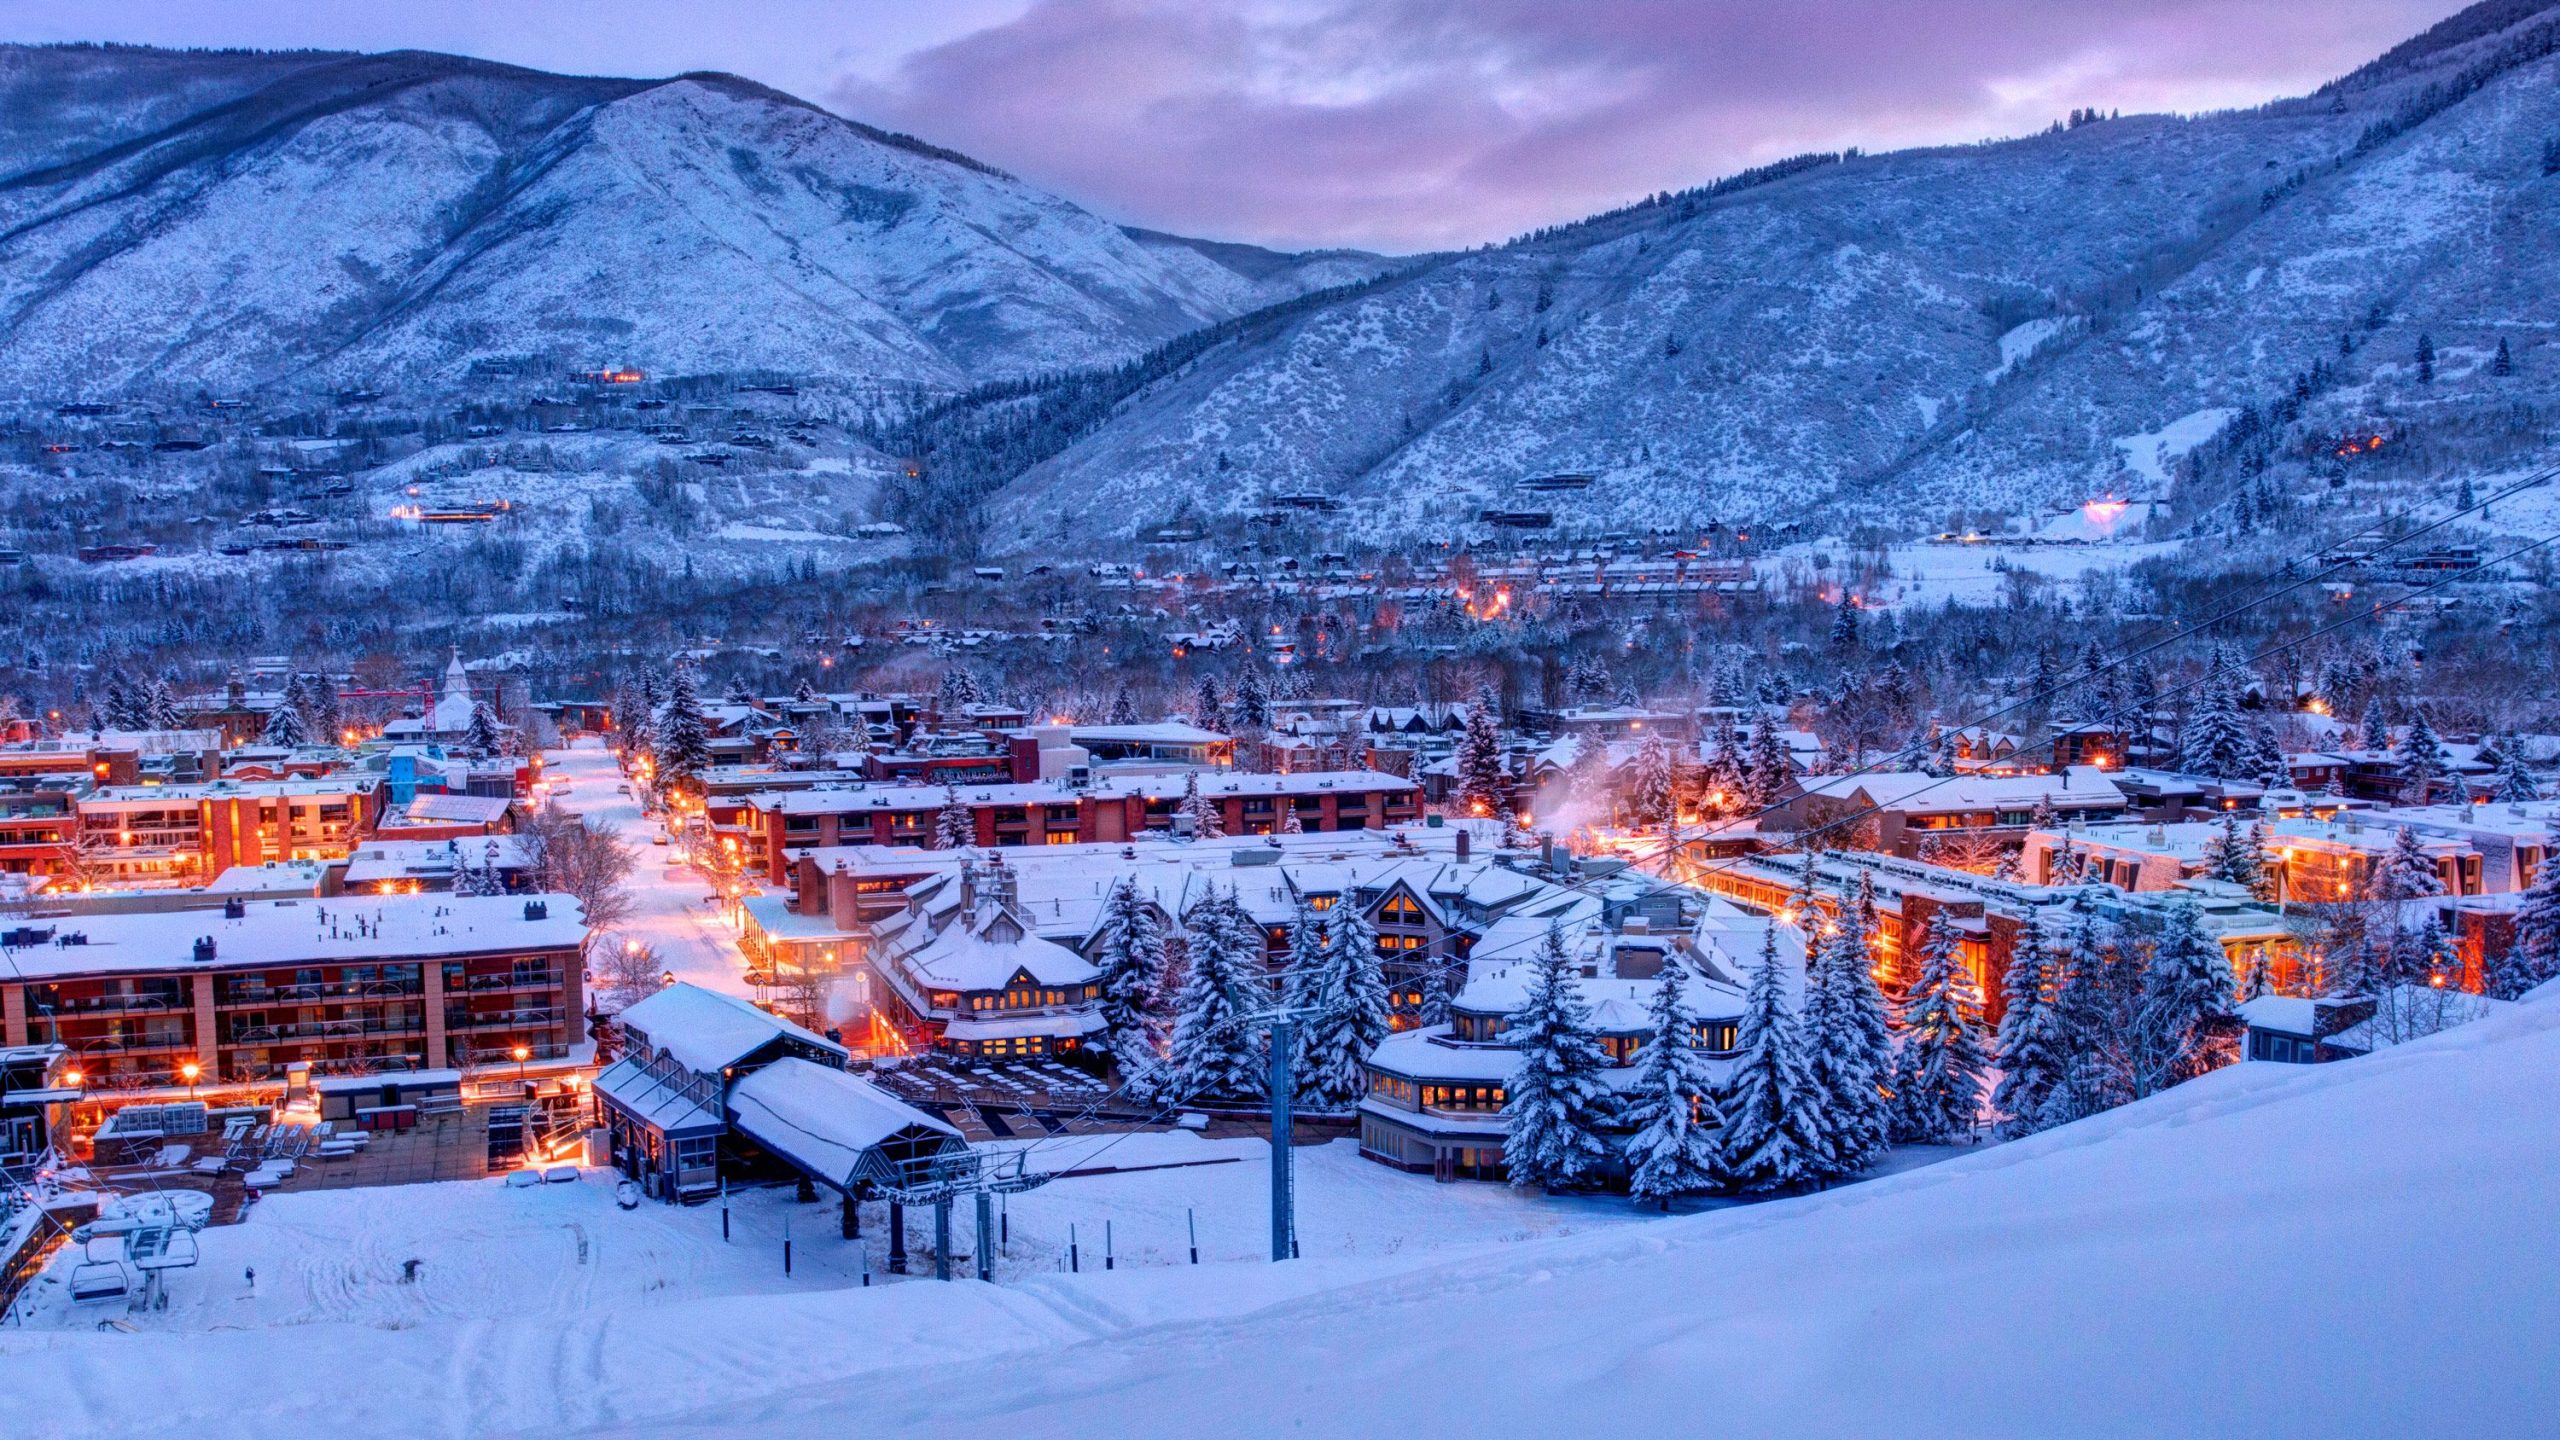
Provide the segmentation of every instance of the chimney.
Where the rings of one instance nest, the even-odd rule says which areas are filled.
[[[1552,832],[1540,832],[1540,856],[1542,868],[1552,873],[1555,868],[1555,841]]]
[[[233,920],[244,919],[246,914],[245,902],[238,898],[230,898],[223,903],[223,918]]]
[[[1471,833],[1466,827],[1462,826],[1455,830],[1455,857],[1460,862],[1465,862],[1470,858],[1471,844]]]
[[[217,942],[211,937],[198,937],[193,944],[193,960],[198,963],[212,962],[217,956]]]
[[[546,920],[548,916],[547,901],[539,900],[529,900],[524,903],[523,911],[524,919],[529,922]]]

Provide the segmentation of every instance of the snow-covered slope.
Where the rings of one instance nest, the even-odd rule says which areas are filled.
[[[1331,255],[1250,275],[1195,248],[1150,243],[973,160],[850,122],[730,76],[700,75],[653,82],[561,77],[432,54],[175,55],[149,51],[0,48],[0,393],[44,397],[199,386],[356,385],[391,391],[458,380],[485,361],[635,366],[659,375],[762,369],[848,382],[939,387],[1111,360],[1375,260]]]
[[[1197,1437],[1205,1416],[1258,1436],[1701,1434],[1748,1436],[2550,1435],[2560,1401],[2560,1244],[2549,1222],[2560,1187],[2549,1105],[2560,1079],[2560,1002],[2546,1000],[2376,1056],[2317,1068],[2245,1064],[2104,1116],[1960,1160],[1807,1198],[1504,1246],[1346,1260],[1125,1270],[988,1287],[964,1283],[634,1306],[626,1301],[583,1319],[295,1328],[284,1365],[274,1331],[177,1335],[0,1331],[0,1420],[14,1433],[213,1437],[271,1435],[318,1423],[372,1436],[589,1432],[670,1437],[1035,1434]],[[563,1253],[561,1286],[589,1283]]]
[[[2277,451],[2299,459],[2335,429],[2379,421],[2440,446],[2442,459],[2492,463],[2546,435],[2533,410],[2560,399],[2560,349],[2545,318],[2560,301],[2560,183],[2544,148],[2560,133],[2560,19],[2543,0],[2495,0],[2316,96],[2239,114],[2115,119],[2001,144],[1851,158],[1724,194],[1651,206],[1440,264],[1221,344],[1131,400],[1112,422],[1020,480],[997,514],[1003,544],[1249,513],[1283,493],[1326,491],[1357,501],[1341,523],[1352,530],[1445,536],[1485,507],[1554,510],[1561,526],[1591,529],[1765,516],[1836,496],[1934,528],[1955,511],[2005,510],[2164,488],[2179,456],[2139,440],[2202,444],[2222,419],[2281,400],[2318,364],[2334,367]],[[1514,482],[1556,471],[1593,471],[1599,483],[1577,496],[1520,493]],[[2441,354],[2431,384],[2414,374],[2419,335]],[[2500,339],[2512,347],[2512,375],[2489,371]]]

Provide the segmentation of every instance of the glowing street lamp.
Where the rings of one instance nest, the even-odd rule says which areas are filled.
[[[517,1044],[512,1049],[512,1056],[518,1066],[520,1087],[525,1080],[525,1067],[530,1057],[530,1048],[523,1044]]]
[[[183,1062],[180,1068],[181,1076],[189,1088],[190,1098],[194,1098],[197,1084],[201,1074],[201,1065],[194,1061]]]

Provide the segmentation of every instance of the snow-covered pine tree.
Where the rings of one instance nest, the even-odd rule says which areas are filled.
[[[1891,1125],[1896,1139],[1905,1143],[1948,1144],[1966,1139],[1979,1123],[1985,1060],[1971,982],[1961,962],[1955,928],[1943,921],[1929,925],[1920,946],[1918,972],[1905,1007],[1905,1029],[1898,1058]]]
[[[493,896],[505,893],[505,881],[498,868],[498,848],[494,839],[483,843],[479,857],[475,861],[468,846],[457,848],[452,892],[460,896]]]
[[[1326,915],[1340,915],[1344,921],[1312,957],[1315,970],[1311,983],[1298,984],[1296,1003],[1309,1011],[1297,1020],[1296,1078],[1300,1093],[1312,1106],[1344,1110],[1357,1103],[1367,1087],[1362,1062],[1391,1031],[1390,998],[1372,931],[1359,920],[1357,904],[1346,900]],[[1300,923],[1322,929],[1311,910],[1301,907]]]
[[[2540,784],[2526,763],[2521,736],[2510,736],[2500,747],[2499,763],[2495,775],[2491,797],[2495,802],[2508,804],[2529,803],[2543,798]]]
[[[955,786],[947,784],[945,799],[936,816],[934,849],[953,850],[973,847],[977,841],[977,830],[974,811],[959,794]]]
[[[1212,894],[1195,903],[1186,921],[1184,969],[1174,1005],[1175,1017],[1158,1093],[1167,1104],[1204,1099],[1250,1099],[1268,1091],[1261,1035],[1247,1019],[1261,1008],[1261,932],[1230,895]]]
[[[1138,891],[1134,880],[1125,878],[1109,892],[1094,958],[1100,972],[1098,1006],[1110,1054],[1124,1081],[1141,1082],[1161,1061],[1166,1028],[1160,1005],[1165,960],[1163,931],[1152,903]]]
[[[1193,725],[1207,730],[1222,731],[1227,724],[1225,705],[1215,676],[1203,674],[1193,704]]]
[[[2018,1139],[2041,1128],[2044,1103],[2059,1079],[2061,1056],[2057,1016],[2047,992],[2053,961],[2040,921],[2030,909],[2015,941],[2013,957],[2001,983],[2005,1009],[1996,1035],[1995,1060],[2002,1074],[1991,1097],[1999,1139]]]
[[[2264,866],[2262,834],[2256,825],[2246,832],[2240,828],[2238,811],[2224,811],[2219,829],[2208,839],[2202,858],[2206,877],[2255,889],[2260,882]]]
[[[1638,1073],[1630,1089],[1623,1121],[1633,1129],[1625,1144],[1631,1195],[1638,1202],[1655,1201],[1667,1210],[1671,1197],[1710,1189],[1716,1181],[1714,1128],[1717,1123],[1711,1080],[1696,1043],[1695,1023],[1686,1010],[1684,965],[1675,959],[1666,963],[1648,1007],[1653,1029],[1638,1058]]]
[[[1857,649],[1859,639],[1859,611],[1854,597],[1844,585],[1837,600],[1829,633],[1829,642],[1833,649],[1846,652]]]
[[[1448,967],[1435,964],[1425,970],[1421,984],[1415,1020],[1417,1026],[1425,1029],[1449,1024],[1451,1020],[1451,990]]]
[[[171,731],[185,728],[185,719],[167,679],[155,679],[149,687],[147,703],[148,729]]]
[[[1135,702],[1126,685],[1122,684],[1115,688],[1106,713],[1106,723],[1113,725],[1130,725],[1138,723],[1139,717]]]
[[[1611,1149],[1603,1133],[1613,1114],[1613,1098],[1601,1074],[1611,1062],[1593,1029],[1560,928],[1551,925],[1535,958],[1523,1005],[1507,1018],[1503,1032],[1519,1052],[1507,1086],[1505,1160],[1511,1185],[1563,1189],[1587,1179],[1607,1161]]]
[[[794,702],[798,704],[807,704],[814,701],[816,693],[810,681],[803,677],[796,683],[793,693]]]
[[[462,744],[464,748],[484,756],[497,756],[502,746],[502,737],[497,719],[486,702],[475,702]]]
[[[2233,780],[2250,778],[2258,772],[2255,748],[2250,732],[2239,712],[2232,674],[2218,664],[2207,676],[2180,734],[2179,769],[2188,773]]]
[[[281,703],[267,715],[262,737],[262,744],[291,748],[303,745],[307,740],[302,713],[294,705]]]
[[[1241,730],[1256,732],[1267,729],[1273,719],[1269,687],[1258,665],[1251,665],[1244,670],[1235,688],[1233,699],[1233,720]]]
[[[2074,935],[2053,950],[2054,973],[2052,1006],[2059,1061],[2056,1081],[2044,1100],[2038,1128],[2047,1128],[2093,1115],[2134,1098],[2129,1032],[2139,993],[2119,937],[2088,916]]]
[[[1177,806],[1177,815],[1190,819],[1192,837],[1203,839],[1219,838],[1224,835],[1222,806],[1200,792],[1198,772],[1194,771],[1186,776],[1185,790]]]
[[[1302,896],[1296,905],[1291,927],[1283,990],[1293,1008],[1314,1004],[1316,989],[1323,983],[1325,963],[1329,940],[1326,912],[1319,912]]]
[[[707,722],[690,666],[678,664],[668,682],[665,701],[654,726],[654,782],[661,791],[672,791],[689,786],[710,763]]]
[[[2240,1027],[2233,1009],[2236,983],[2223,946],[2204,930],[2194,905],[2174,905],[2144,974],[2133,1039],[2136,1093],[2151,1094],[2235,1060]]]
[[[1763,715],[1754,730],[1750,770],[1749,803],[1754,811],[1776,804],[1784,795],[1795,774],[1791,753],[1780,733],[1776,719]]]
[[[342,698],[329,674],[324,671],[313,674],[307,685],[305,713],[309,731],[316,741],[329,744],[339,744],[346,726]]]
[[[137,687],[122,668],[111,671],[102,688],[99,709],[107,727],[119,730],[138,730],[150,728],[145,698],[148,692]]]
[[[2436,787],[2448,769],[2447,755],[2423,708],[2414,712],[2409,728],[2394,756],[2400,763],[2404,795],[2410,804],[2423,805],[2431,803]]]
[[[1815,1127],[1818,1104],[1802,1055],[1795,1016],[1788,1005],[1772,928],[1765,932],[1759,963],[1746,988],[1744,1012],[1739,1025],[1736,1056],[1716,1103],[1724,1125],[1716,1135],[1715,1174],[1721,1187],[1744,1192],[1768,1191],[1819,1179],[1827,1167],[1824,1139]]]
[[[1849,1177],[1864,1172],[1884,1157],[1890,1139],[1886,1087],[1892,1052],[1887,1001],[1877,981],[1870,935],[1861,925],[1863,906],[1843,891],[1836,929],[1812,949],[1808,965],[1808,985],[1797,1023],[1810,1089],[1808,1130],[1824,1141],[1824,1179]]]
[[[1674,817],[1674,762],[1669,748],[1658,732],[1649,733],[1640,746],[1632,763],[1626,805],[1630,822],[1637,826],[1667,825]]]
[[[1455,750],[1454,759],[1457,771],[1457,800],[1461,814],[1474,817],[1498,816],[1507,808],[1508,776],[1504,766],[1500,735],[1496,720],[1482,705],[1471,708]]]
[[[1294,798],[1284,795],[1278,801],[1280,813],[1276,828],[1277,833],[1283,835],[1299,835],[1305,832]]]
[[[2362,749],[2378,752],[2389,752],[2393,747],[2392,737],[2385,717],[2381,697],[2377,694],[2369,697],[2362,719],[2360,740]]]
[[[2560,835],[2546,838],[2546,857],[2520,901],[2515,917],[2512,940],[2506,949],[2491,958],[2485,968],[2484,990],[2495,998],[2513,1000],[2560,975]]]

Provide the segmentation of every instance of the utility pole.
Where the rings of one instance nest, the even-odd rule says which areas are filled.
[[[1293,1090],[1293,1019],[1284,1012],[1273,1017],[1270,1028],[1271,1172],[1271,1217],[1272,1261],[1277,1262],[1291,1258],[1294,1227],[1291,1136]]]

